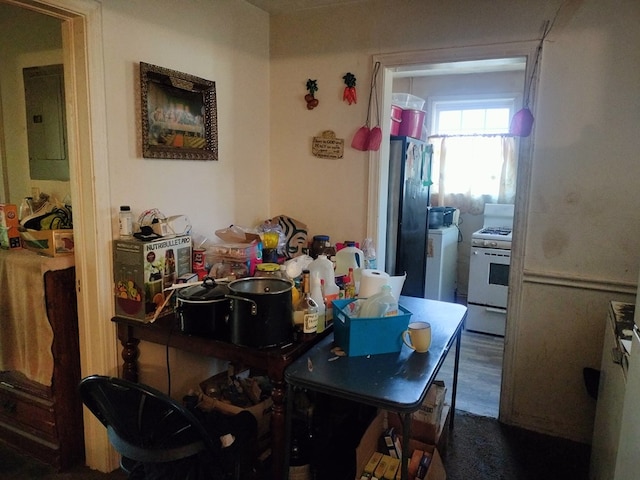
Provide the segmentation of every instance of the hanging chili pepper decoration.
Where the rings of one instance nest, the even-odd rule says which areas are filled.
[[[306,88],[309,93],[305,95],[305,100],[307,103],[307,110],[311,110],[317,106],[318,106],[319,102],[315,97],[315,93],[318,89],[317,80],[308,79],[306,84]]]
[[[343,101],[347,101],[350,106],[353,103],[357,103],[357,95],[355,85],[356,87],[356,76],[348,72],[342,77],[346,86],[344,90],[343,97]]]

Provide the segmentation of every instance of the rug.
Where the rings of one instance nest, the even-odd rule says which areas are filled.
[[[587,480],[590,454],[590,446],[505,425],[494,418],[478,416],[457,409],[454,428],[450,434],[443,461],[447,472],[447,480],[551,480],[556,479]]]

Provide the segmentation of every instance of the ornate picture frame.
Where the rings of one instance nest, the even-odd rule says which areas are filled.
[[[218,160],[217,108],[215,82],[162,67],[140,62],[140,87],[142,135],[142,154],[144,158],[198,160]]]

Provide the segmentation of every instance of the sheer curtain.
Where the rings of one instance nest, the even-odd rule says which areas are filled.
[[[432,168],[434,183],[432,187],[432,205],[457,207],[461,212],[476,215],[483,213],[485,203],[514,203],[515,199],[517,160],[514,137],[506,135],[454,135],[450,136],[435,136],[430,138],[434,151]]]

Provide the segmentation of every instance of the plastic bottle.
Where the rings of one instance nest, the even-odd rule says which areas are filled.
[[[20,206],[19,213],[19,221],[21,222],[27,217],[33,214],[33,201],[32,197],[25,197],[22,202]]]
[[[354,270],[351,266],[348,270],[348,275],[346,276],[345,283],[345,298],[349,299],[350,298],[355,298],[356,294],[356,290],[354,276]]]
[[[398,304],[393,295],[392,290],[390,285],[382,285],[380,292],[377,293],[364,300],[360,308],[359,317],[366,318],[375,318],[389,316],[393,316],[398,314]]]
[[[324,284],[323,291],[324,301],[326,308],[326,325],[333,320],[333,311],[332,302],[339,298],[339,293],[340,289],[335,281],[334,270],[333,264],[326,255],[320,254],[317,259],[316,259],[309,264],[309,268],[312,278],[315,273],[320,274],[320,278]]]
[[[377,263],[375,247],[371,238],[366,238],[363,243],[364,264],[366,269],[377,269]]]
[[[129,206],[121,206],[119,213],[119,234],[121,238],[128,238],[132,237],[133,233],[133,222],[131,210]]]
[[[320,276],[318,272],[316,272],[311,275],[311,288],[310,292],[311,298],[318,304],[318,309],[317,332],[320,333],[324,331],[326,324],[326,309],[325,302],[323,296],[321,287],[322,281]]]
[[[305,269],[303,272],[301,297],[294,309],[294,325],[296,330],[304,334],[312,334],[317,332],[318,312],[318,304],[311,298],[310,289],[310,275],[309,270]]]
[[[354,241],[345,241],[345,247],[337,251],[336,256],[336,262],[335,275],[338,276],[347,274],[349,268],[353,268],[354,270],[364,268],[364,255],[363,251],[356,247]]]

